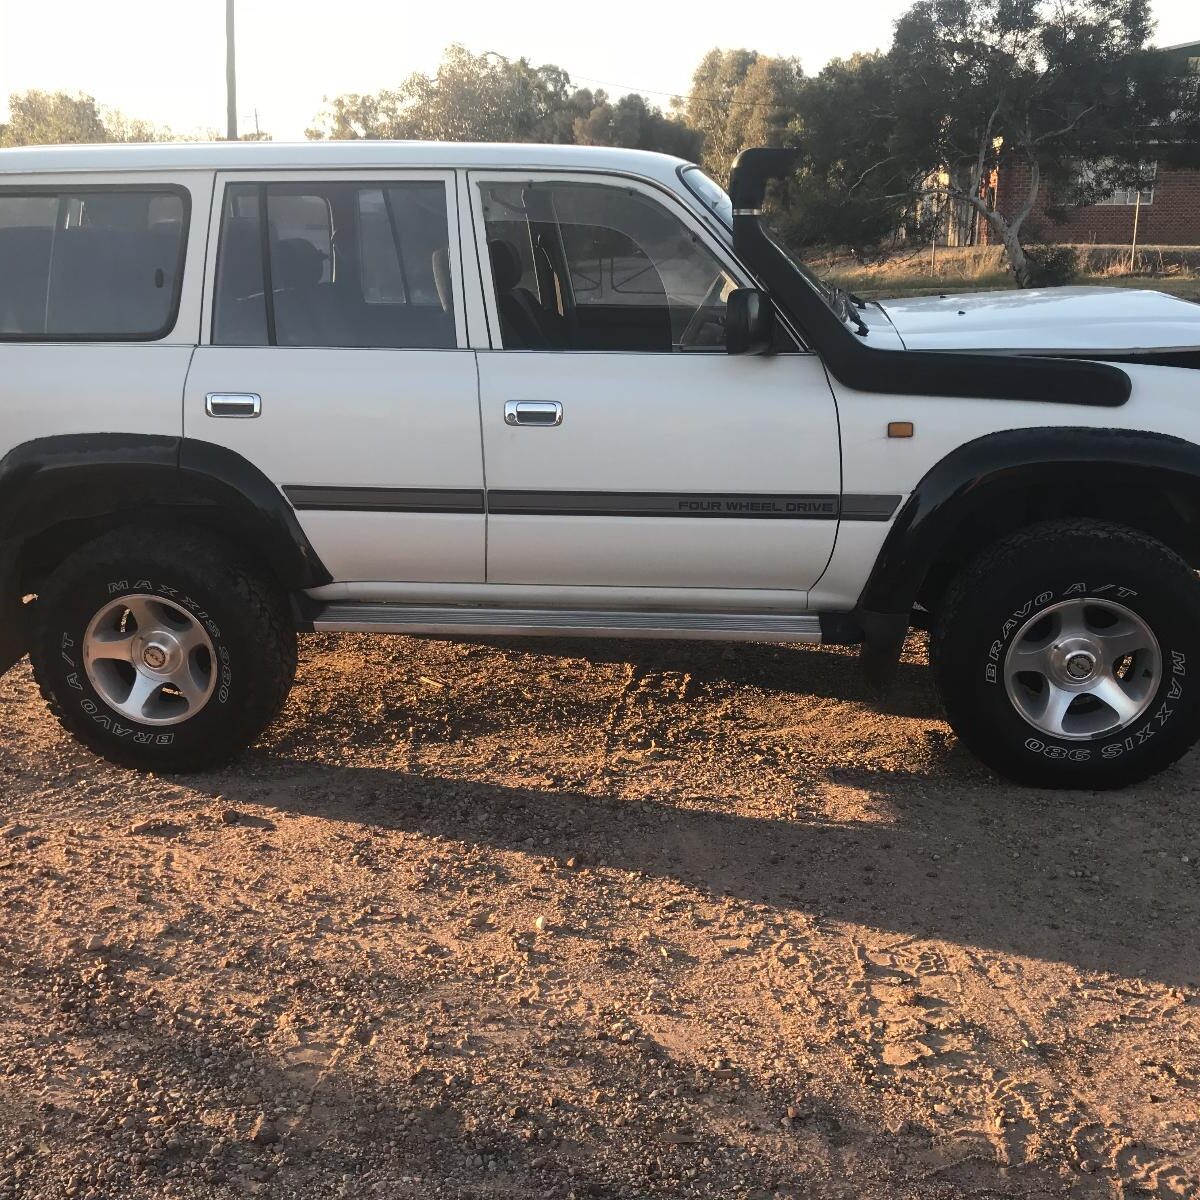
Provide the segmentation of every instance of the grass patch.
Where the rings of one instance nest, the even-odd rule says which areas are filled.
[[[1013,288],[1013,282],[1000,247],[938,248],[934,255],[928,247],[900,251],[875,260],[864,261],[832,252],[809,258],[809,266],[822,277],[867,299],[890,298]],[[1081,271],[1074,283],[1081,285],[1128,287],[1161,291],[1192,300],[1200,300],[1200,247],[1147,246],[1138,250],[1131,272],[1129,246],[1077,245]]]

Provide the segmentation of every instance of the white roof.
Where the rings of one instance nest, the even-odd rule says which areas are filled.
[[[122,143],[40,146],[0,149],[0,174],[105,171],[255,170],[415,167],[420,168],[514,168],[618,170],[670,182],[683,161],[667,155],[628,149],[566,145],[356,140],[352,141],[165,143],[138,144]]]

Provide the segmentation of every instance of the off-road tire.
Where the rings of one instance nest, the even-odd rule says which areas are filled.
[[[232,548],[202,532],[168,527],[136,527],[105,534],[67,557],[38,591],[30,658],[41,693],[61,725],[93,751],[118,765],[160,772],[186,772],[221,764],[257,738],[282,710],[296,673],[297,641],[286,598],[275,584],[244,561]],[[85,634],[94,617],[118,594],[168,598],[199,618],[211,640],[218,669],[214,693],[197,715],[168,728],[139,724],[111,708],[92,684],[81,658]]]
[[[1146,779],[1176,762],[1200,736],[1200,581],[1182,558],[1154,538],[1125,526],[1084,519],[1060,519],[1029,527],[987,548],[950,584],[940,603],[930,643],[931,666],[950,724],[967,747],[996,772],[1027,785],[1054,788],[1111,789]],[[1063,601],[1064,597],[1118,602],[1142,620],[1154,634],[1160,650],[1161,678],[1144,711],[1125,728],[1085,739],[1053,737],[1029,723],[1009,696],[1004,679],[1005,656],[1032,613]]]

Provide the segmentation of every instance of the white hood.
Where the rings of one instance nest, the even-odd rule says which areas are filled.
[[[1102,351],[1108,353],[1200,348],[1200,305],[1155,291],[1097,287],[1065,287],[1018,291],[1012,290],[879,301],[881,307],[908,350]]]

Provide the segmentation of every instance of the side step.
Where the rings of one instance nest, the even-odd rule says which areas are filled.
[[[819,644],[822,640],[821,620],[816,614],[636,611],[618,610],[516,609],[335,603],[322,606],[312,617],[311,627],[314,632],[364,632],[447,637],[478,636],[564,636],[806,643]]]

